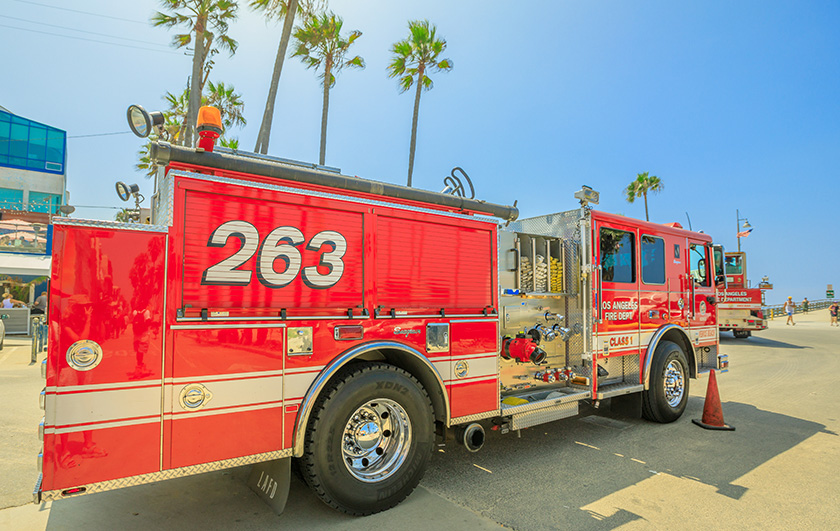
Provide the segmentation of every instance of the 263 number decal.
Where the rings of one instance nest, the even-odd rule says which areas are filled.
[[[342,277],[344,270],[343,257],[347,248],[346,240],[342,234],[330,230],[319,232],[306,243],[306,250],[318,251],[325,245],[328,250],[320,255],[319,266],[328,270],[328,274],[320,274],[317,266],[302,267],[302,257],[298,247],[305,242],[304,234],[297,228],[292,226],[275,227],[262,241],[256,227],[247,221],[236,220],[226,222],[215,229],[208,240],[207,247],[224,247],[229,238],[238,238],[241,245],[237,252],[205,270],[202,277],[202,285],[246,286],[251,283],[252,271],[239,268],[256,254],[256,276],[262,284],[270,288],[281,288],[289,286],[300,273],[304,284],[313,289],[325,289],[334,286]],[[284,264],[278,272],[275,266],[279,260]]]

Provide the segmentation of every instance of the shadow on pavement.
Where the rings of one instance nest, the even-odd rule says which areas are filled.
[[[432,491],[505,525],[517,529],[567,528],[572,529],[610,529],[643,517],[622,509],[609,516],[596,514],[583,508],[660,472],[714,486],[719,494],[734,499],[740,499],[747,489],[737,484],[739,478],[819,432],[825,432],[825,425],[761,410],[749,404],[729,402],[723,404],[726,421],[738,428],[733,432],[704,430],[692,424],[691,418],[701,418],[704,398],[692,397],[684,415],[674,424],[656,424],[639,419],[609,415],[613,424],[594,421],[584,413],[579,417],[523,430],[519,439],[516,433],[501,435],[492,431],[481,453],[470,454],[456,445],[447,445],[444,453],[437,453],[423,483]]]
[[[249,466],[54,502],[46,529],[89,529],[210,528],[263,529],[267,528],[310,529],[433,529],[475,528],[490,525],[474,513],[515,529],[611,529],[643,518],[624,507],[609,515],[599,514],[584,507],[661,473],[713,486],[719,495],[738,500],[748,491],[737,479],[814,435],[826,431],[824,425],[762,410],[745,403],[724,402],[725,420],[737,428],[735,432],[707,431],[692,424],[690,419],[702,417],[703,397],[691,397],[685,413],[676,423],[662,425],[606,412],[595,417],[588,408],[580,416],[528,429],[503,435],[489,430],[487,444],[479,453],[471,454],[452,441],[435,453],[421,486],[397,508],[369,517],[356,519],[336,512],[323,503],[294,475],[286,512],[278,517],[246,487]]]
[[[752,336],[746,339],[737,339],[730,337],[720,336],[720,345],[736,345],[748,342],[749,346],[770,348],[789,349],[812,349],[813,347],[805,345],[797,345],[775,340],[769,339],[765,337]]]
[[[296,476],[292,475],[290,494],[284,513],[278,516],[246,486],[251,467],[245,467],[209,473],[53,502],[45,529],[50,530],[79,529],[94,530],[205,529],[225,529],[248,530],[279,529],[302,530],[334,529],[368,531],[400,529],[498,529],[498,525],[434,494],[421,486],[404,502],[391,510],[363,518],[352,517],[336,511],[326,505]]]

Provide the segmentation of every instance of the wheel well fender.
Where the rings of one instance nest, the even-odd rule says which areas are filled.
[[[342,353],[321,371],[312,383],[306,393],[299,409],[295,426],[293,453],[295,457],[303,456],[306,426],[316,403],[323,390],[339,373],[341,369],[354,362],[367,361],[383,361],[404,370],[416,378],[426,390],[432,402],[435,419],[448,425],[450,418],[450,411],[448,395],[441,375],[427,357],[419,351],[409,346],[397,342],[387,341],[377,341],[356,346]]]
[[[670,324],[659,328],[649,342],[644,361],[644,367],[643,382],[645,390],[648,390],[650,386],[650,368],[655,350],[662,341],[670,341],[680,346],[685,353],[689,364],[689,376],[693,378],[697,376],[696,354],[690,340],[687,332],[680,326],[674,324]]]

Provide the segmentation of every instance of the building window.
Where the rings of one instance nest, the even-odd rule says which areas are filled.
[[[0,188],[0,209],[18,210],[16,211],[24,210],[23,205],[23,191],[10,189]]]
[[[0,165],[41,172],[63,174],[66,149],[66,132],[19,117],[0,110]]]
[[[29,200],[28,211],[33,212],[39,212],[57,214],[59,205],[61,204],[61,197],[60,195],[37,192],[29,192]]]

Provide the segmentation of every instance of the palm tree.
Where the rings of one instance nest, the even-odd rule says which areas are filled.
[[[262,11],[269,20],[283,20],[283,26],[263,117],[255,147],[253,152],[267,154],[276,98],[279,82],[294,22],[296,16],[310,17],[315,13],[322,10],[326,1],[312,0],[304,0],[300,2],[296,0],[251,0],[249,6],[256,11]]]
[[[184,124],[187,108],[189,88],[186,88],[177,96],[168,91],[163,99],[169,104],[169,108],[163,112],[164,118],[163,133],[158,135],[156,131],[150,136],[150,141],[138,151],[138,162],[135,167],[136,170],[146,172],[146,177],[150,178],[155,175],[157,168],[151,161],[149,157],[149,146],[150,142],[159,140],[175,143],[183,133],[185,128]],[[202,97],[202,105],[210,105],[219,108],[224,133],[230,132],[231,128],[245,126],[247,122],[243,115],[244,109],[244,103],[240,94],[236,93],[233,85],[227,85],[223,82],[214,83],[210,80],[208,94]],[[238,149],[238,139],[234,137],[228,137],[223,134],[218,141],[220,145],[234,149]]]
[[[323,105],[322,114],[319,165],[325,165],[327,119],[329,104],[329,92],[336,82],[336,76],[344,67],[364,68],[365,64],[363,58],[356,56],[349,60],[345,60],[349,47],[363,34],[357,30],[353,31],[347,38],[340,35],[343,24],[343,19],[331,12],[317,15],[307,19],[302,27],[297,28],[294,34],[296,40],[295,49],[293,56],[298,56],[307,67],[318,69],[323,65],[324,70],[318,77],[322,80],[323,92]]]
[[[233,127],[241,127],[246,126],[247,122],[243,115],[244,109],[244,104],[240,94],[235,93],[235,89],[233,85],[226,85],[221,81],[215,84],[211,81],[209,84],[209,90],[206,96],[202,98],[202,105],[217,107],[220,111],[222,121],[223,131],[228,131]]]
[[[624,191],[628,202],[633,203],[638,197],[644,197],[646,217],[646,221],[649,221],[647,196],[648,192],[657,193],[661,191],[664,187],[663,182],[656,176],[649,176],[648,172],[638,173],[635,180],[630,183]]]
[[[235,53],[238,43],[227,35],[229,24],[237,18],[238,3],[234,0],[159,0],[162,6],[169,13],[157,12],[152,18],[152,25],[170,28],[177,26],[185,26],[190,29],[187,33],[175,35],[171,44],[177,49],[193,43],[194,49],[191,80],[189,93],[185,132],[183,139],[185,145],[192,145],[192,134],[200,105],[202,85],[205,62],[209,54],[213,53],[212,47],[215,40],[221,48],[228,50],[231,56]]]
[[[390,77],[399,77],[399,85],[401,94],[409,89],[416,83],[416,90],[411,137],[407,185],[411,188],[416,142],[417,124],[418,120],[421,91],[432,89],[433,83],[426,73],[432,72],[447,71],[453,69],[453,62],[449,59],[439,59],[440,54],[446,49],[446,40],[436,38],[436,27],[430,24],[428,20],[422,21],[409,21],[409,37],[392,45],[392,61],[388,68]]]

